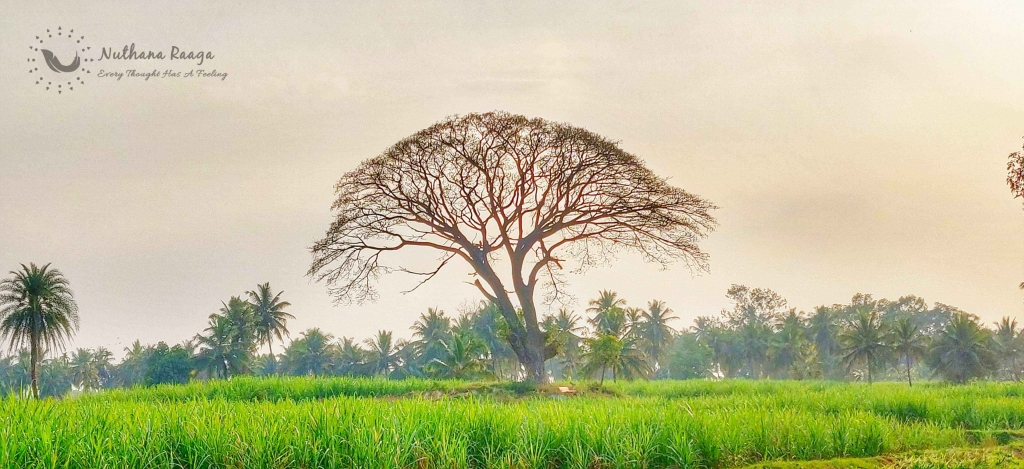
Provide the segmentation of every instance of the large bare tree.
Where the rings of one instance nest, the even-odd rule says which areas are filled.
[[[1024,197],[1024,150],[1011,153],[1008,157],[1007,169],[1008,173],[1007,178],[1007,182],[1010,187],[1011,191],[1015,198]]]
[[[335,218],[326,235],[311,248],[314,260],[308,273],[319,281],[326,281],[337,302],[358,302],[376,299],[375,283],[382,274],[398,271],[420,276],[419,287],[453,261],[466,263],[473,271],[472,282],[488,300],[497,305],[508,325],[509,344],[533,381],[542,379],[546,343],[538,324],[537,287],[548,294],[542,300],[558,299],[565,280],[563,270],[579,271],[608,260],[613,252],[624,248],[640,253],[645,260],[665,265],[680,260],[695,271],[706,270],[708,257],[696,244],[716,226],[710,202],[673,186],[644,166],[639,158],[620,149],[617,143],[578,127],[499,112],[451,117],[407,138],[343,176],[336,186]],[[390,258],[395,251],[425,249],[437,253],[437,262],[424,270],[404,267]]]
[[[1023,150],[1011,153],[1008,157],[1007,169],[1008,173],[1007,177],[1007,181],[1014,198],[1024,198],[1024,148]],[[1024,282],[1020,282],[1019,288],[1024,290]]]

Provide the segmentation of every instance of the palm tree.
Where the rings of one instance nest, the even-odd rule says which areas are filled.
[[[717,319],[707,316],[700,316],[695,319],[692,329],[697,342],[709,348],[712,354],[712,374],[717,377],[722,377],[726,376],[728,369],[728,359],[726,351],[727,345],[725,338],[726,332],[721,322]]]
[[[834,357],[839,349],[839,344],[837,339],[839,327],[835,320],[835,315],[829,307],[821,306],[816,308],[815,314],[809,319],[809,333],[815,346],[819,364],[822,368],[825,375],[830,376],[834,368]]]
[[[91,350],[79,348],[70,359],[70,369],[72,376],[73,384],[84,390],[100,388],[100,379],[99,372]]]
[[[336,351],[332,342],[335,336],[323,332],[318,328],[312,328],[302,333],[302,337],[291,342],[284,353],[284,361],[287,365],[290,372],[297,375],[321,375],[326,374],[334,361]]]
[[[219,314],[229,322],[229,356],[226,363],[232,375],[250,372],[250,361],[258,345],[256,319],[251,304],[234,295],[227,303],[223,303]]]
[[[27,266],[21,264],[21,270],[10,272],[13,276],[0,282],[0,338],[9,341],[11,352],[27,344],[30,352],[30,378],[33,397],[39,398],[38,377],[39,362],[46,353],[61,349],[79,327],[78,308],[68,281],[59,270],[50,268],[50,263],[38,268],[34,263]]]
[[[663,301],[653,300],[648,303],[647,311],[642,311],[639,327],[639,333],[646,345],[645,351],[651,362],[651,367],[656,371],[661,368],[661,358],[663,350],[668,346],[672,339],[678,332],[667,324],[679,317],[672,315],[673,311]]]
[[[626,322],[626,316],[624,310],[627,302],[623,299],[618,298],[617,293],[607,290],[601,290],[598,297],[599,298],[588,301],[590,306],[586,311],[596,314],[588,321],[592,324],[599,335],[610,334],[621,335],[625,332]]]
[[[518,362],[514,357],[514,353],[509,344],[507,337],[507,324],[501,314],[499,307],[494,302],[482,302],[477,310],[471,313],[474,333],[483,343],[489,353],[490,359],[490,367],[493,374],[500,378],[505,376],[504,371],[517,369]],[[509,362],[516,364],[506,367],[501,364]]]
[[[745,364],[747,378],[755,379],[764,377],[768,352],[772,342],[773,332],[771,325],[762,321],[750,320],[738,326],[735,345]]]
[[[148,349],[142,345],[139,340],[135,340],[130,347],[124,347],[125,356],[118,368],[119,386],[131,387],[142,382],[144,378],[144,361]]]
[[[394,360],[395,364],[390,376],[402,379],[415,377],[420,378],[425,377],[423,368],[417,364],[421,361],[421,357],[417,353],[417,345],[409,341],[400,339],[395,342],[394,349],[395,349]]]
[[[847,366],[848,373],[857,362],[864,362],[866,366],[869,385],[873,379],[873,368],[874,364],[884,359],[888,354],[890,350],[885,342],[885,330],[878,320],[877,311],[861,311],[856,320],[852,323],[850,328],[839,338],[845,344],[843,361]]]
[[[586,350],[582,357],[585,363],[582,370],[584,374],[591,376],[597,372],[602,385],[606,371],[611,370],[613,380],[617,380],[620,375],[628,379],[647,376],[650,371],[646,358],[638,345],[635,337],[619,337],[609,334],[586,340]]]
[[[626,334],[640,334],[640,330],[642,325],[644,311],[642,308],[634,307],[627,307],[622,310],[624,319],[624,329]]]
[[[579,324],[583,319],[578,315],[562,307],[556,315],[546,317],[541,326],[543,330],[558,347],[558,357],[560,362],[562,378],[574,378],[578,369],[579,361],[579,350],[583,334],[587,330]]]
[[[248,372],[252,353],[256,347],[256,331],[254,314],[251,305],[237,297],[232,297],[227,303],[222,302],[222,307],[218,313],[210,314],[208,326],[204,331],[206,335],[199,334],[195,337],[196,343],[201,349],[198,356],[200,364],[213,377],[231,378],[230,376]]]
[[[125,355],[124,361],[131,360],[140,360],[143,358],[146,351],[146,347],[141,344],[140,340],[137,339],[132,343],[130,347],[124,347]]]
[[[482,376],[486,370],[485,349],[482,343],[469,334],[454,334],[442,341],[443,353],[442,357],[434,359],[428,366],[428,370],[435,376],[457,379],[476,379]]]
[[[955,383],[964,383],[973,378],[985,376],[988,372],[995,368],[996,360],[995,354],[988,346],[990,338],[988,330],[982,328],[967,313],[956,313],[936,339],[929,353],[928,363],[935,371],[946,379]]]
[[[573,312],[562,307],[557,314],[551,317],[551,325],[556,334],[568,340],[566,342],[579,341],[582,335],[586,330],[584,326],[579,325],[583,318]]]
[[[247,292],[248,300],[255,316],[255,331],[258,344],[266,343],[271,360],[274,361],[274,355],[272,349],[272,342],[275,337],[282,342],[289,334],[286,324],[288,319],[294,319],[294,316],[284,310],[291,306],[289,302],[280,300],[283,291],[273,295],[268,282],[257,286],[256,290]]]
[[[897,354],[897,358],[903,360],[906,366],[906,374],[908,381],[908,385],[912,387],[911,367],[912,369],[914,359],[922,356],[925,352],[925,348],[924,344],[925,338],[919,331],[919,327],[911,316],[903,316],[898,319],[891,330],[890,337],[890,341],[893,349]]]
[[[419,356],[419,363],[426,364],[443,355],[443,343],[451,334],[451,319],[445,316],[443,311],[433,308],[428,308],[427,313],[421,315],[411,328],[415,339],[413,343]]]
[[[363,368],[365,368],[367,357],[367,351],[363,349],[351,338],[347,337],[343,337],[339,344],[338,368],[337,372],[344,375],[350,375],[363,373]]]
[[[244,373],[248,371],[249,362],[258,345],[256,322],[257,321],[251,304],[234,295],[227,303],[223,303],[219,314],[229,321],[231,329],[230,343],[233,360],[228,363],[236,368],[232,372]]]
[[[1009,376],[1015,381],[1019,381],[1017,359],[1021,352],[1021,342],[1022,338],[1016,320],[1009,317],[1003,317],[1001,321],[996,323],[997,327],[996,333],[994,337],[995,348],[999,355],[1000,361],[1003,362],[1003,369],[1008,368]]]
[[[374,338],[366,340],[366,344],[370,347],[369,353],[370,357],[369,361],[375,372],[384,374],[385,377],[389,377],[391,371],[398,364],[397,353],[397,348],[392,337],[392,332],[388,331],[380,330]]]
[[[225,378],[229,377],[229,369],[228,362],[233,358],[231,341],[232,326],[228,318],[212,313],[209,317],[208,327],[204,329],[205,335],[197,333],[195,340],[200,349],[197,356],[200,366],[206,370],[210,377],[218,377]]]
[[[116,383],[113,382],[113,367],[112,362],[113,356],[111,352],[104,347],[97,347],[92,354],[95,370],[96,368],[99,379],[99,383],[101,387],[109,387]]]
[[[797,379],[801,379],[807,376],[810,372],[807,361],[811,344],[807,339],[807,330],[804,319],[794,308],[778,321],[778,332],[772,339],[769,351],[774,369],[782,376]]]

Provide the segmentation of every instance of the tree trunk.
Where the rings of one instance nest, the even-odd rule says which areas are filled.
[[[911,358],[908,354],[907,359],[907,369],[908,387],[912,387],[911,366]]]
[[[271,367],[271,371],[273,374],[277,374],[276,363],[276,359],[273,353],[272,348],[272,340],[268,340],[268,350],[270,357],[272,366]]]
[[[601,371],[600,380],[599,385],[603,385],[603,381],[605,376],[606,370],[605,366],[602,366]]]
[[[543,382],[544,370],[544,355],[543,337],[535,321],[531,328],[529,318],[524,317],[525,321],[521,321],[509,300],[506,306],[502,306],[499,300],[499,308],[510,327],[508,341],[519,362],[526,368],[527,380],[539,383]],[[512,321],[517,321],[516,326],[512,326]],[[523,322],[526,322],[525,328]]]
[[[37,377],[37,371],[39,359],[39,336],[37,332],[33,331],[31,334],[30,355],[30,378],[32,395],[35,399],[39,399],[39,393]]]
[[[537,319],[533,296],[533,287],[525,284],[522,278],[523,257],[509,251],[513,267],[513,287],[524,316],[520,318],[511,299],[500,278],[487,260],[487,253],[473,248],[471,264],[490,289],[490,294],[477,280],[476,285],[487,298],[496,303],[509,328],[508,343],[527,372],[527,380],[539,383],[543,381],[544,373],[544,342]]]
[[[543,335],[540,329],[533,294],[533,288],[525,284],[517,277],[512,280],[523,312],[523,318],[526,331],[527,346],[530,362],[527,366],[530,380],[539,383],[544,382],[545,347]]]

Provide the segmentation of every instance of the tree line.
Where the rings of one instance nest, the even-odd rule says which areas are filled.
[[[978,317],[946,304],[935,303],[930,306],[920,297],[909,295],[895,300],[875,299],[869,294],[855,294],[849,303],[817,306],[811,313],[788,308],[786,300],[772,290],[734,285],[726,292],[733,305],[716,317],[704,316],[697,318],[687,340],[690,349],[705,357],[692,371],[703,376],[746,378],[862,380],[869,382],[880,379],[902,379],[912,385],[914,377],[939,378],[960,384],[978,378],[1019,380],[1022,371],[1019,364],[1024,336],[1015,319],[1005,317],[991,329],[980,323]]]
[[[979,323],[978,317],[942,303],[929,304],[912,294],[893,301],[857,293],[849,303],[815,307],[810,313],[789,308],[785,299],[773,290],[734,285],[725,294],[733,305],[716,316],[699,316],[692,327],[677,331],[672,324],[679,319],[665,302],[656,299],[635,307],[612,291],[600,291],[582,315],[564,308],[539,322],[544,342],[545,376],[560,380],[739,378],[756,379],[907,380],[938,377],[958,384],[974,379],[1020,380],[1024,335],[1014,318],[1004,318],[991,329]],[[220,310],[210,315],[205,329],[180,345],[132,343],[118,364],[108,348],[82,349],[63,354],[63,346],[77,327],[78,314],[68,282],[58,270],[30,264],[0,283],[0,330],[11,351],[0,360],[0,392],[60,396],[74,390],[90,390],[229,378],[241,375],[382,376],[388,378],[529,379],[529,372],[509,345],[509,327],[497,305],[486,301],[452,315],[430,307],[411,325],[412,339],[401,339],[385,329],[362,341],[311,328],[289,341],[290,304],[267,283],[222,303]],[[274,342],[285,346],[275,354]]]

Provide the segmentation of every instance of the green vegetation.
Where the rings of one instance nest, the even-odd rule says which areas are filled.
[[[793,466],[798,467],[965,467],[934,465],[877,465],[896,461],[925,460],[939,454],[992,459],[1013,450],[971,449],[1014,442],[1024,427],[1024,385],[1005,383],[979,383],[958,387],[927,382],[910,388],[904,383],[847,384],[818,381],[627,381],[579,384],[577,396],[564,397],[552,389],[509,383],[370,378],[235,378],[231,380],[111,391],[62,400],[0,400],[0,466],[5,467],[514,467],[620,468],[635,467],[728,468],[768,461],[802,461],[901,455],[871,460],[875,466]],[[968,448],[951,452],[906,453],[947,448]]]
[[[677,331],[670,323],[675,317],[669,305],[655,299],[638,309],[612,291],[599,291],[584,316],[563,308],[540,323],[546,346],[545,374],[553,380],[591,379],[597,381],[724,378],[860,381],[904,381],[910,384],[938,379],[955,383],[977,380],[1018,380],[1022,373],[1024,338],[1015,320],[1006,317],[989,330],[974,316],[940,302],[929,308],[922,298],[906,296],[894,301],[858,294],[849,303],[817,307],[812,315],[787,306],[785,298],[768,289],[733,286],[726,294],[734,305],[717,316],[698,317],[693,328]],[[258,354],[274,350],[270,342],[288,337],[286,303],[264,283],[253,292],[229,298],[210,318],[206,330],[179,345],[132,343],[119,364],[105,348],[81,349],[55,357],[60,348],[42,347],[52,358],[40,361],[40,395],[61,396],[74,389],[84,391],[248,376],[345,376],[358,377],[523,380],[529,376],[508,343],[508,326],[492,302],[466,308],[454,317],[431,307],[411,325],[411,339],[402,339],[386,329],[363,341],[311,328],[290,339],[280,355]],[[29,385],[30,354],[26,348],[16,355],[0,358],[0,394],[25,392]]]
[[[760,463],[748,466],[744,469],[1019,469],[1024,468],[1024,449],[1019,445],[999,447],[960,448],[941,450],[915,451],[888,457],[858,458],[846,458],[823,461],[801,462],[796,461],[784,462]]]
[[[67,280],[59,270],[50,268],[50,263],[38,268],[34,263],[26,267],[23,263],[20,270],[11,272],[12,277],[0,282],[0,336],[9,341],[11,350],[27,345],[29,352],[29,372],[32,395],[39,398],[38,373],[39,364],[47,351],[62,347],[78,328],[79,320],[77,305]]]

